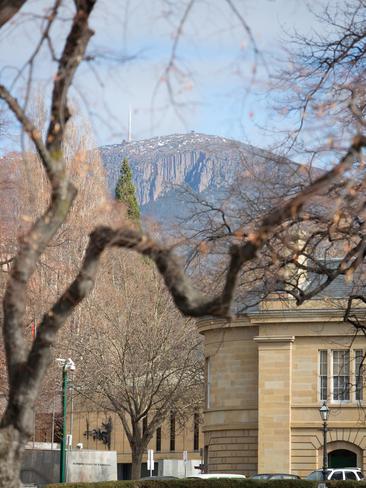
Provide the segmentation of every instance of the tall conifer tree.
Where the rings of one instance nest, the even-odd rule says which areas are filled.
[[[135,186],[132,179],[132,173],[127,158],[124,158],[121,165],[120,174],[116,187],[115,191],[115,195],[117,200],[123,203],[127,206],[127,210],[128,218],[138,223],[140,222],[140,210],[138,202],[137,202]]]

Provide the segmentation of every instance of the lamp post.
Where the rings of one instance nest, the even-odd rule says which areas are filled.
[[[325,401],[322,406],[321,406],[319,410],[321,418],[323,422],[323,464],[322,468],[323,480],[325,482],[327,473],[326,473],[328,466],[327,445],[327,433],[328,431],[327,422],[329,415],[329,409]]]
[[[60,483],[64,483],[66,480],[66,428],[67,406],[67,397],[68,375],[68,371],[75,371],[75,365],[71,358],[66,359],[56,359],[61,364],[63,368],[62,373],[62,434],[60,448]]]

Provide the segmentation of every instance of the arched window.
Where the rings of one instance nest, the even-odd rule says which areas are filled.
[[[356,453],[349,450],[343,449],[337,449],[328,453],[328,464],[330,468],[357,467],[357,457]]]

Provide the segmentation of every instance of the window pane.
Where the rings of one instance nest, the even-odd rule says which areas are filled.
[[[306,479],[311,480],[322,480],[323,478],[323,476],[322,471],[318,470],[320,471],[314,471],[308,475]],[[326,473],[329,474],[329,472]]]
[[[175,415],[172,411],[170,418],[170,451],[175,451]]]
[[[206,371],[206,407],[209,408],[211,407],[211,376],[210,359],[208,356],[205,361]]]
[[[355,350],[355,373],[356,395],[356,400],[363,400],[363,351],[361,350]]]
[[[348,375],[349,373],[349,350],[336,350],[338,351],[333,351],[333,374],[336,375]]]
[[[338,377],[334,377],[334,389],[333,387],[334,400],[349,400],[350,396],[349,395],[349,377],[339,376]]]
[[[199,449],[199,413],[195,412],[194,414],[193,425],[194,434],[193,437],[193,449],[194,451],[198,451]]]
[[[348,480],[358,480],[354,472],[345,472],[345,478]]]
[[[326,376],[320,378],[320,399],[323,400],[327,400],[327,378]]]
[[[327,352],[326,350],[322,350],[321,352],[320,350],[320,374],[321,376],[325,375],[326,377],[327,373]]]
[[[334,400],[350,400],[349,389],[349,370],[350,366],[349,361],[349,350],[338,350],[333,352],[333,396]]]
[[[323,351],[319,351],[319,356],[320,384],[320,400],[327,400],[328,384],[328,380],[327,376],[328,372],[328,355],[326,350],[321,350]]]
[[[334,472],[330,479],[335,480],[342,480],[343,478],[342,472],[341,471],[338,471]]]
[[[156,431],[156,451],[159,452],[161,451],[161,427],[158,427]]]

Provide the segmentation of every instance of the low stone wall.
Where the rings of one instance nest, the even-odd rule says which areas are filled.
[[[59,481],[59,466],[60,450],[55,450],[26,449],[24,453],[21,471],[21,481],[25,484],[39,484],[54,483]]]
[[[104,451],[82,450],[68,452],[67,460],[67,482],[86,482],[109,481],[117,480],[117,455],[116,451]]]
[[[72,450],[74,451],[67,451],[67,462],[66,477],[68,482],[86,482],[109,481],[117,480],[117,451]],[[24,484],[40,484],[57,483],[59,480],[59,467],[60,453],[59,449],[54,450],[26,449],[24,454],[21,472],[21,479]]]
[[[167,459],[163,460],[159,460],[158,465],[158,476],[173,476],[181,478],[192,476],[195,476],[196,474],[200,474],[201,470],[194,468],[201,463],[200,459],[194,460],[188,460],[186,463],[182,460]]]

